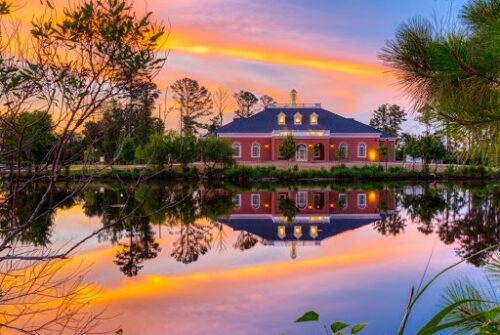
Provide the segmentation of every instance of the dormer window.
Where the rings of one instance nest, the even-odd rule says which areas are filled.
[[[294,124],[298,125],[302,124],[302,115],[300,113],[296,113],[294,116]]]
[[[278,124],[281,125],[285,125],[286,123],[286,117],[284,113],[280,113],[278,116]]]
[[[310,116],[310,124],[313,125],[317,125],[318,123],[318,115],[316,113],[312,113]]]

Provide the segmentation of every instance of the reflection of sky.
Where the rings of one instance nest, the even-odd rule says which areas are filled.
[[[203,1],[185,0],[144,0],[135,2],[136,9],[141,12],[146,9],[154,12],[155,19],[172,24],[172,30],[165,49],[170,50],[169,58],[164,70],[157,78],[160,87],[164,88],[177,79],[188,76],[198,80],[209,88],[224,87],[232,92],[244,89],[253,91],[259,95],[270,94],[280,101],[288,100],[288,92],[293,88],[297,88],[301,102],[321,102],[328,109],[341,114],[348,114],[367,122],[373,109],[385,102],[395,102],[407,106],[390,75],[385,73],[375,56],[387,39],[392,39],[397,26],[408,17],[419,16],[444,18],[441,24],[454,17],[465,0],[430,0],[412,1],[362,0],[346,1],[318,0],[312,1],[290,0],[207,0]],[[15,19],[20,19],[27,25],[35,13],[41,13],[40,1],[29,1],[13,15]],[[61,8],[67,0],[53,0],[57,8]],[[172,115],[168,123],[172,127],[176,125],[176,116]],[[232,117],[233,105],[228,110],[226,120]],[[404,130],[412,130],[409,123]]]
[[[434,273],[457,260],[452,246],[444,246],[434,234],[425,236],[410,224],[404,233],[394,237],[382,237],[369,225],[322,241],[320,246],[298,246],[298,258],[292,261],[288,247],[258,245],[254,248],[243,252],[233,248],[237,233],[225,226],[226,250],[218,252],[215,246],[197,262],[185,265],[170,257],[172,242],[178,237],[163,230],[160,244],[163,250],[156,259],[147,261],[136,278],[125,278],[113,262],[116,249],[107,242],[97,243],[95,239],[81,249],[74,261],[92,265],[90,280],[103,289],[93,302],[97,310],[107,305],[107,313],[119,316],[114,321],[131,334],[238,334],[302,334],[321,331],[313,324],[293,325],[293,320],[306,310],[317,310],[325,321],[365,322],[369,325],[366,334],[394,334],[399,324],[411,286],[418,283],[434,244],[435,248],[429,272]],[[74,239],[100,227],[99,218],[88,219],[81,212],[80,206],[69,210],[58,210],[55,232],[56,240],[63,241],[70,237]],[[410,321],[410,327],[415,327],[415,321],[427,320],[436,307],[438,292],[453,277],[469,274],[477,275],[478,271],[471,266],[463,265],[431,288],[415,316]]]

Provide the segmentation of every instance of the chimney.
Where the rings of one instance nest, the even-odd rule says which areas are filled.
[[[291,104],[292,106],[296,106],[297,104],[297,91],[294,89],[292,89],[291,94]]]

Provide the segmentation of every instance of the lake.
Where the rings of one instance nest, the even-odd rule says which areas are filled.
[[[412,285],[416,287],[424,274],[429,278],[444,268],[490,245],[500,243],[500,184],[456,183],[410,183],[305,184],[215,185],[146,182],[139,184],[93,183],[74,195],[69,193],[77,186],[70,184],[59,184],[50,200],[58,209],[41,217],[36,225],[20,234],[17,244],[23,248],[63,251],[89,236],[59,270],[63,277],[85,269],[79,284],[92,288],[89,309],[103,317],[96,329],[107,330],[121,327],[124,334],[214,335],[223,334],[325,334],[319,324],[313,323],[297,324],[293,321],[308,310],[316,310],[324,322],[366,323],[367,327],[361,334],[395,334],[403,315]],[[482,282],[483,265],[492,254],[487,253],[463,263],[436,281],[418,304],[409,321],[407,334],[413,334],[438,310],[443,290],[454,280],[466,277]],[[9,217],[26,218],[40,199],[44,185],[34,185],[18,197]],[[25,321],[47,317],[42,312]]]

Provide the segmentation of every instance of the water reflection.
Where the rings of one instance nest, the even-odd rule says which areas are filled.
[[[76,204],[81,205],[86,216],[98,218],[103,226],[97,235],[99,243],[107,243],[117,247],[114,263],[125,276],[136,276],[148,261],[157,257],[162,249],[171,250],[167,254],[180,263],[187,264],[198,261],[213,249],[221,253],[231,247],[244,252],[258,245],[288,247],[292,258],[300,257],[300,247],[306,245],[320,245],[322,241],[347,231],[370,225],[383,236],[403,234],[407,225],[416,225],[422,234],[436,234],[446,244],[457,243],[456,253],[461,257],[467,257],[487,246],[500,242],[500,185],[446,185],[442,184],[404,185],[333,185],[329,188],[289,186],[278,187],[272,190],[253,189],[245,190],[233,187],[213,187],[183,184],[145,183],[139,185],[95,183],[73,197],[66,197],[73,190],[71,184],[60,184],[54,189],[50,204],[57,204],[59,208],[70,208]],[[0,223],[2,227],[20,225],[38,203],[44,185],[33,185],[11,203],[0,208]],[[50,244],[52,240],[54,213],[45,213],[36,223],[17,237],[24,244],[43,246]],[[238,233],[236,240],[228,245],[224,230],[230,228]],[[490,255],[484,254],[471,260],[474,265],[482,265]],[[169,246],[166,241],[160,241],[161,233],[175,236]]]

